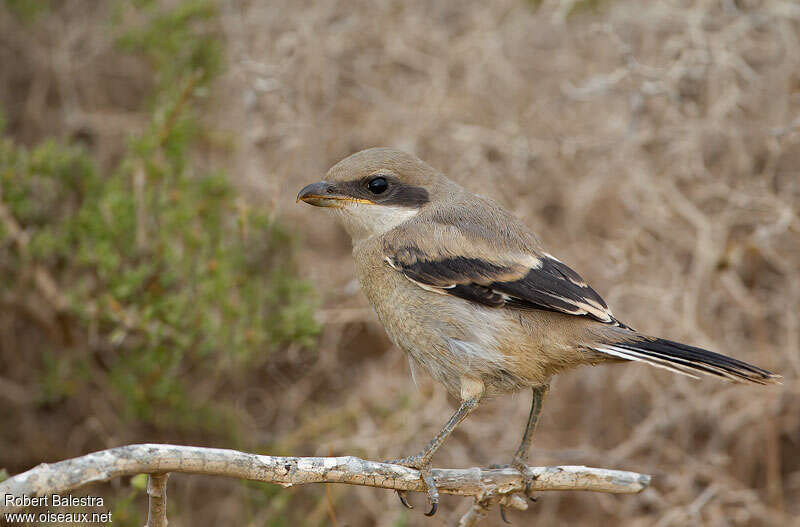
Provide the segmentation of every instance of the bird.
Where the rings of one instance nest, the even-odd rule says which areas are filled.
[[[381,147],[356,152],[331,167],[322,180],[300,189],[296,200],[333,211],[351,238],[355,268],[360,286],[394,345],[407,354],[413,370],[421,367],[461,403],[434,439],[418,454],[390,461],[419,471],[430,505],[427,515],[435,514],[440,497],[431,470],[431,458],[456,427],[487,397],[530,389],[533,395],[528,421],[510,466],[521,472],[529,498],[531,481],[526,471],[531,441],[553,376],[576,366],[605,363],[641,362],[692,377],[706,375],[743,383],[774,384],[780,376],[743,361],[701,348],[639,333],[616,318],[604,300],[579,274],[544,249],[536,235],[523,222],[491,200],[470,192],[415,156],[396,149]],[[399,493],[403,505],[410,507],[404,493]]]

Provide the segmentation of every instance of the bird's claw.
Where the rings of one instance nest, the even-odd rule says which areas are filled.
[[[422,454],[417,455],[395,460],[383,461],[386,463],[404,466],[418,470],[421,478],[425,486],[430,506],[429,511],[425,513],[426,517],[435,515],[438,509],[439,493],[433,477],[430,460]],[[414,508],[407,501],[405,491],[398,491],[398,495],[403,505],[410,509]]]
[[[426,486],[427,490],[428,499],[431,505],[431,507],[429,511],[424,514],[427,516],[432,516],[437,512],[439,499],[439,493],[432,474],[430,463],[428,463],[424,466],[419,468],[422,479]]]
[[[511,524],[511,523],[507,518],[505,514],[505,507],[501,504],[499,507],[500,515],[503,522],[507,524]]]
[[[408,509],[412,509],[414,508],[407,500],[407,491],[401,490],[397,490],[397,495],[404,507]]]

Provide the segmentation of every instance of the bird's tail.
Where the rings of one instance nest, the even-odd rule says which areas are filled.
[[[695,378],[702,374],[724,378],[738,382],[750,382],[758,384],[768,384],[777,383],[780,376],[763,369],[736,359],[700,348],[664,339],[638,335],[634,335],[612,343],[593,346],[596,351],[623,359],[644,362]]]

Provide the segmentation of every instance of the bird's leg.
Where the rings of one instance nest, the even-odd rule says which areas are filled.
[[[514,456],[511,466],[519,470],[523,477],[525,484],[525,493],[533,500],[534,498],[530,496],[530,486],[532,481],[526,472],[531,441],[540,415],[544,400],[549,390],[549,385],[534,386],[532,390],[533,394],[531,408],[528,420],[521,443]]]
[[[531,500],[535,502],[536,498],[530,494],[530,488],[533,478],[527,475],[527,466],[531,440],[536,427],[543,404],[544,399],[549,391],[549,385],[534,386],[532,390],[533,393],[530,413],[523,437],[510,466],[518,470],[521,474],[525,485],[524,492]],[[506,517],[503,505],[501,503],[500,508],[500,514],[504,523],[510,524]],[[491,468],[508,468],[510,465],[492,465]]]
[[[432,475],[431,459],[434,454],[452,432],[469,414],[478,404],[480,397],[474,396],[462,401],[461,405],[439,432],[421,452],[415,455],[385,462],[405,466],[419,470],[421,477],[427,489],[427,494],[432,507],[425,515],[432,516],[438,508],[439,493]],[[399,493],[401,501],[408,507],[404,493]]]

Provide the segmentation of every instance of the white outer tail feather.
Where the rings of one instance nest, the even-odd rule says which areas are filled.
[[[619,348],[611,345],[607,345],[592,348],[596,351],[628,360],[642,362],[696,379],[700,378],[692,372],[696,371],[682,365],[641,353],[627,349]],[[701,374],[706,372],[697,372]]]
[[[656,367],[662,368],[697,379],[699,378],[698,374],[713,376],[717,376],[731,380],[735,382],[742,382],[742,378],[728,372],[723,369],[707,363],[700,363],[701,368],[693,368],[688,365],[675,362],[675,359],[662,358],[664,356],[654,351],[641,352],[624,348],[620,348],[612,345],[605,345],[593,348],[597,351],[628,360],[644,362]]]

